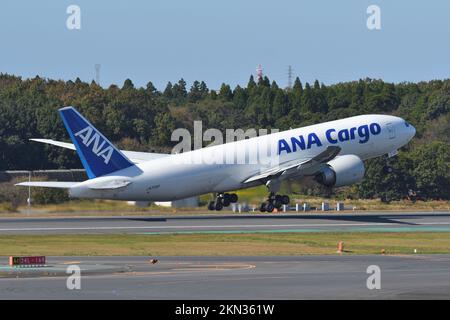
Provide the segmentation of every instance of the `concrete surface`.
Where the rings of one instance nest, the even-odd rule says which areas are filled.
[[[450,255],[380,256],[324,256],[260,257],[160,257],[158,264],[150,264],[147,257],[49,257],[47,262],[61,266],[75,264],[84,267],[91,266],[99,266],[110,270],[104,272],[81,274],[81,290],[68,290],[66,286],[67,276],[0,278],[0,299],[450,299]],[[378,265],[381,270],[381,289],[367,290],[366,282],[369,275],[366,268],[371,265]],[[6,262],[8,258],[4,257],[0,261]]]

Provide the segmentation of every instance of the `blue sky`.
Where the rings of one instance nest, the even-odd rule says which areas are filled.
[[[318,80],[327,84],[369,77],[394,82],[441,79],[450,77],[450,0],[415,1],[409,0],[348,0],[336,1],[312,0],[308,1],[290,0],[230,0],[224,1],[206,0],[122,1],[49,0],[31,1],[18,0],[0,2],[0,71],[27,77],[38,75],[55,79],[74,79],[78,77],[87,82],[95,78],[94,64],[101,63],[101,84],[106,87],[112,83],[120,85],[128,77],[138,86],[144,86],[149,80],[162,90],[168,81],[175,82],[182,77],[190,84],[195,80],[204,80],[210,88],[218,88],[222,82],[245,85],[258,64],[262,64],[265,74],[283,86],[287,85],[287,69],[290,64],[303,82]],[[68,30],[66,26],[66,9],[71,3],[81,7],[81,30]],[[372,3],[381,8],[381,30],[371,31],[366,28],[367,8]]]

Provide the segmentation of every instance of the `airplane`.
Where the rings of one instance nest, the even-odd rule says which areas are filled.
[[[30,139],[35,141],[69,149],[76,150],[89,179],[82,182],[36,181],[17,183],[18,186],[60,188],[68,189],[69,196],[76,198],[103,199],[138,201],[171,201],[211,193],[217,197],[207,205],[209,210],[218,210],[238,201],[238,196],[232,191],[263,185],[267,187],[269,194],[266,202],[261,203],[260,212],[271,212],[290,202],[289,196],[278,194],[282,182],[286,180],[300,180],[306,177],[311,177],[319,183],[328,187],[338,187],[361,182],[365,172],[364,160],[385,155],[395,156],[400,148],[405,145],[414,137],[416,130],[411,124],[399,117],[388,115],[361,115],[279,132],[175,154],[162,154],[120,150],[112,143],[73,107],[69,106],[58,110],[72,142],[71,143],[46,139]],[[254,150],[265,146],[266,152],[259,151],[258,156],[254,156]]]

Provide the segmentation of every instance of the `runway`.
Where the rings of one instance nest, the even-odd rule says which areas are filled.
[[[265,257],[161,257],[157,264],[150,264],[146,257],[48,257],[49,263],[64,266],[74,264],[82,266],[80,290],[70,290],[66,288],[67,275],[46,277],[18,278],[0,278],[0,299],[218,299],[398,299],[450,299],[450,255],[373,256],[319,256]],[[367,267],[376,264],[380,269],[381,289],[367,289]],[[84,272],[90,266],[96,266],[96,272]],[[0,257],[0,261],[5,262],[7,257]],[[102,265],[106,271],[101,272]]]
[[[48,267],[16,271],[7,266],[7,257],[0,257],[0,299],[230,299],[450,299],[450,255],[416,255],[379,255],[303,256],[253,257],[158,257],[159,263],[149,264],[149,257],[48,257]],[[21,234],[66,234],[123,233],[136,234],[187,233],[301,232],[414,231],[450,231],[450,213],[410,213],[375,213],[336,214],[233,215],[187,216],[154,216],[43,218],[0,218],[0,235]],[[78,265],[81,269],[81,290],[68,290],[66,268],[70,265]],[[380,266],[381,272],[381,289],[368,290],[367,285],[367,268],[372,265]]]
[[[397,213],[376,212],[372,213],[338,214],[266,214],[232,215],[186,216],[147,216],[83,217],[21,218],[0,218],[0,235],[17,234],[78,234],[119,233],[149,234],[184,233],[238,233],[261,232],[334,232],[362,231],[385,232],[420,231],[433,231],[450,232],[450,212],[431,213],[427,212],[407,212]]]

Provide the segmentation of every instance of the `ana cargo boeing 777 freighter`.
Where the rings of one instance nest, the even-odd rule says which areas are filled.
[[[88,121],[72,107],[63,107],[59,111],[73,144],[45,139],[31,139],[36,141],[76,150],[87,173],[89,179],[82,182],[22,182],[20,186],[67,188],[71,197],[82,198],[146,201],[170,201],[210,193],[216,193],[216,200],[209,203],[209,209],[218,210],[238,200],[236,194],[227,192],[266,184],[269,194],[268,200],[261,204],[261,211],[271,212],[282,205],[289,203],[289,197],[277,194],[282,181],[288,179],[301,179],[311,175],[319,183],[331,187],[348,185],[362,181],[365,171],[363,160],[388,154],[390,156],[396,155],[398,149],[408,143],[416,133],[415,128],[402,118],[388,115],[362,115],[223,144],[177,154],[161,154],[119,150]]]

